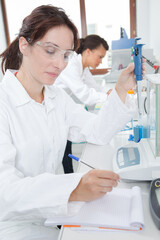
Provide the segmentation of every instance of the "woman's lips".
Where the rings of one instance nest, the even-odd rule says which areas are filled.
[[[58,73],[51,72],[47,72],[47,73],[50,77],[54,78],[58,77]]]

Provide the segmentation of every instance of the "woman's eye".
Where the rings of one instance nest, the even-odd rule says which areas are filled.
[[[64,60],[67,61],[72,58],[73,54],[74,53],[70,51],[66,51],[64,55]]]
[[[64,59],[68,59],[69,57],[69,53],[65,53],[64,55]]]
[[[52,46],[52,48],[46,48],[46,52],[49,54],[51,54],[51,55],[56,53],[56,48],[55,50]]]

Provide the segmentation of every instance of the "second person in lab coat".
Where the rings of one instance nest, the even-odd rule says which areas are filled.
[[[88,106],[92,106],[99,102],[104,102],[107,98],[107,92],[105,88],[97,84],[90,71],[88,67],[92,67],[94,69],[99,66],[99,65],[106,54],[106,52],[109,48],[108,44],[104,39],[97,35],[89,35],[85,38],[79,39],[79,47],[72,58],[67,67],[61,72],[60,76],[56,79],[55,85],[62,88],[75,100]],[[73,168],[72,161],[68,156],[69,153],[72,153],[72,145],[70,141],[67,141],[66,149],[63,160],[63,167],[65,173],[69,173],[73,172]]]
[[[60,87],[64,89],[74,98],[74,97],[82,103],[88,106],[94,105],[100,102],[104,102],[107,98],[107,92],[104,88],[97,84],[92,75],[89,69],[89,67],[94,69],[99,66],[100,63],[102,63],[102,59],[104,58],[109,47],[107,43],[104,39],[97,35],[88,35],[87,37],[79,40],[80,42],[79,47],[72,58],[67,67],[61,72],[60,76],[56,79],[55,85]]]

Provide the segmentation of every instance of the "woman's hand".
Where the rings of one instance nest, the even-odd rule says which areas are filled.
[[[125,103],[126,96],[128,91],[134,87],[135,87],[136,83],[136,81],[134,75],[134,63],[130,63],[127,68],[122,71],[117,81],[115,88],[119,96],[123,103]],[[143,72],[143,77],[145,73],[145,71],[146,69],[144,64],[145,60],[143,58],[143,66],[142,64]]]
[[[112,191],[113,187],[116,187],[120,178],[119,175],[111,171],[103,170],[91,170],[82,177],[81,180],[76,188],[71,194],[69,200],[70,201],[91,201],[99,198],[106,194],[108,192]]]

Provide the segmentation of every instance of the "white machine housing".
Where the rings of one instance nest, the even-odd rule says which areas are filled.
[[[149,74],[146,76],[147,80],[147,93],[146,91],[147,97],[146,105],[147,113],[146,111],[147,117],[147,121],[150,125],[150,138],[146,139],[141,139],[139,143],[131,142],[124,146],[126,148],[134,147],[138,148],[140,156],[140,162],[137,164],[124,167],[120,168],[117,163],[117,153],[114,157],[113,162],[113,170],[119,174],[122,179],[130,180],[143,181],[151,181],[156,178],[160,178],[160,74]],[[126,161],[124,159],[120,161]]]

